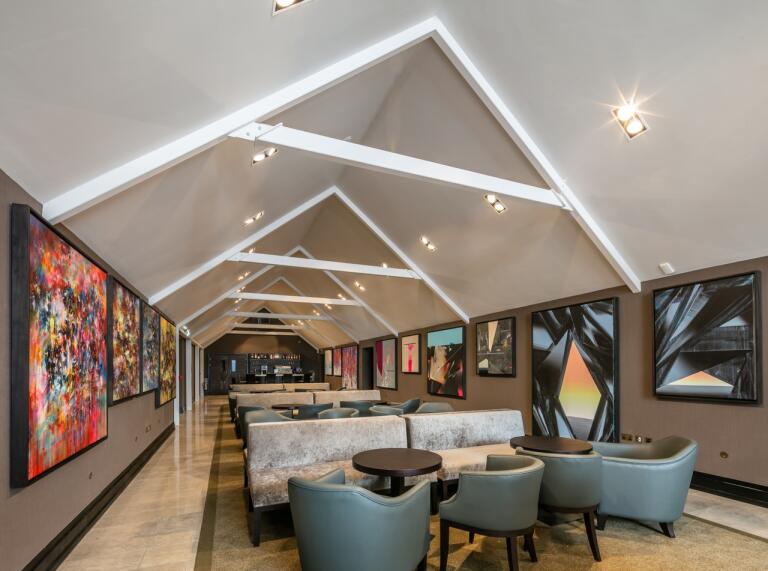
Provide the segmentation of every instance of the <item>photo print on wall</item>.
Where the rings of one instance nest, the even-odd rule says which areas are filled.
[[[420,346],[421,335],[419,334],[405,336],[401,338],[401,372],[407,374],[421,374],[420,359],[421,355]]]
[[[377,388],[392,389],[397,390],[396,361],[396,339],[389,339],[381,341],[376,341],[374,346],[375,380]]]
[[[515,334],[516,318],[506,318],[497,320],[476,323],[476,351],[477,375],[484,376],[514,377],[516,373]]]
[[[465,344],[465,329],[463,326],[442,330],[427,332],[428,384],[428,390],[429,394],[465,399],[466,395]]]

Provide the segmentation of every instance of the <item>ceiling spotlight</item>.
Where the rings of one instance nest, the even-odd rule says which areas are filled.
[[[327,309],[330,310],[332,309],[332,306],[326,303],[327,304],[324,304]]]
[[[252,165],[258,164],[275,155],[279,151],[274,147],[271,147],[255,152],[252,158]]]
[[[619,107],[613,109],[612,114],[621,127],[628,139],[631,140],[647,131],[648,127],[641,115],[635,102],[628,102]]]
[[[248,250],[249,255],[250,254],[251,254],[255,252],[255,247],[253,247]]]
[[[358,288],[360,287],[360,283],[357,281],[354,282],[355,287],[359,287]]]
[[[437,248],[427,237],[422,235],[420,239],[421,243],[430,251],[434,252]]]
[[[360,285],[359,287],[360,291],[364,291],[362,292],[366,291],[366,288],[364,286]]]
[[[308,2],[309,0],[274,0],[273,15],[280,13],[286,10]]]
[[[425,236],[421,236],[420,241],[421,239],[422,244],[427,245],[430,243],[429,239]]]
[[[338,296],[337,297],[342,300],[346,300],[346,298],[340,293],[336,295]]]
[[[252,216],[250,217],[245,220],[244,221],[244,225],[248,225],[252,224],[264,217],[264,212],[263,210]],[[251,248],[251,251],[248,253],[253,253]]]
[[[497,213],[501,214],[506,210],[506,206],[493,194],[486,194],[484,197],[486,201],[490,204]]]
[[[277,148],[273,147],[268,147],[264,152],[264,153],[267,159],[271,157],[275,154],[277,153]]]
[[[387,269],[388,267],[387,262],[386,264],[385,262],[381,264],[382,268]]]

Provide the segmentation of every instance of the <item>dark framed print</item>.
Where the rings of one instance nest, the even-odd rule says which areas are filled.
[[[377,388],[397,390],[396,343],[395,338],[377,341],[374,343],[374,354],[375,384]]]
[[[358,385],[358,345],[353,345],[351,346],[342,347],[342,386],[346,389],[357,389]]]
[[[342,377],[342,348],[333,348],[333,376]]]
[[[428,390],[429,394],[455,398],[466,399],[466,370],[465,327],[462,326],[427,332]]]
[[[401,366],[401,373],[408,374],[421,374],[421,334],[414,334],[403,336],[400,341],[401,348],[400,352]]]
[[[109,376],[109,404],[113,405],[130,399],[141,394],[141,374],[140,363],[141,341],[141,299],[112,276],[110,282],[109,321],[110,325],[108,350]]]
[[[753,404],[759,403],[761,398],[760,286],[758,272],[655,290],[653,294],[654,318],[654,392],[658,397]]]
[[[142,362],[141,366],[142,372],[142,392],[146,392],[157,390],[159,386],[160,364],[160,315],[156,310],[146,303],[142,303],[142,352],[141,356]]]
[[[16,487],[26,486],[66,463],[108,437],[108,273],[26,206],[14,204],[11,208],[11,350],[10,358],[11,382],[11,486]]]
[[[612,298],[532,313],[532,372],[533,394],[533,434],[597,441],[616,442],[619,438],[618,332],[618,298]]]
[[[479,376],[498,377],[514,377],[516,373],[516,321],[514,317],[510,317],[494,320],[476,323],[476,371]]]

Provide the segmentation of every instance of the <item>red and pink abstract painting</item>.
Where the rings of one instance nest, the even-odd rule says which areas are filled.
[[[342,347],[342,386],[346,389],[357,389],[358,383],[358,345]]]

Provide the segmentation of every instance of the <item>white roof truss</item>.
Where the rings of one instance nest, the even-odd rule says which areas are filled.
[[[334,261],[330,261],[295,257],[289,255],[281,256],[258,253],[245,253],[241,252],[229,258],[229,261],[238,262],[243,262],[309,269],[326,270],[361,274],[414,279],[422,279],[414,271],[406,269],[392,268]]]
[[[230,298],[237,299],[243,299],[261,301],[271,301],[287,303],[321,304],[351,306],[358,306],[361,304],[355,300],[348,299],[332,298],[317,297],[298,295],[299,296],[291,295],[260,293],[239,292],[231,295]]]
[[[321,315],[319,316],[312,314],[284,314],[255,312],[239,312],[231,311],[233,312],[228,312],[224,315],[231,316],[237,316],[251,318],[263,318],[283,320],[310,320],[331,321],[330,317]]]

